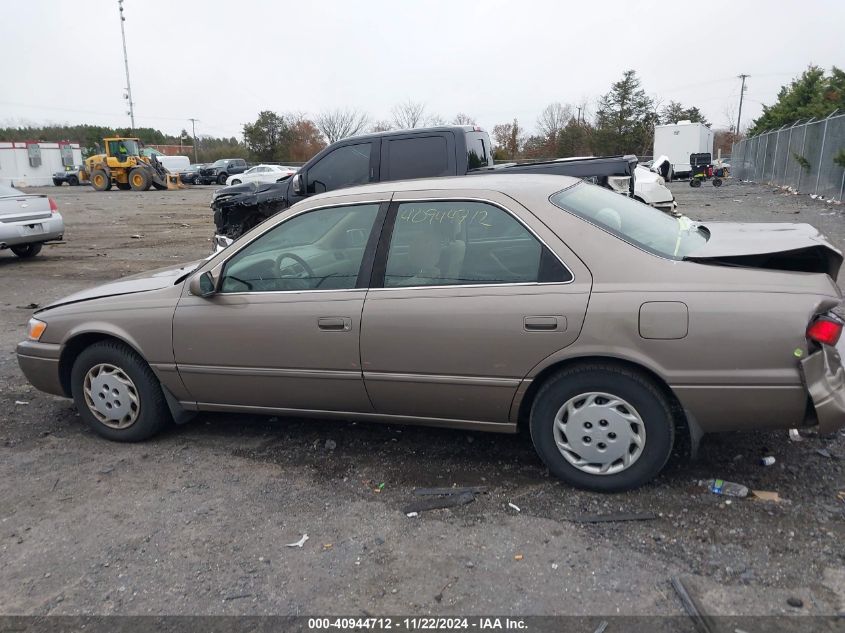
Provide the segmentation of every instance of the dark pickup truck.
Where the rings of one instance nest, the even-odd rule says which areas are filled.
[[[586,179],[628,195],[633,195],[634,176],[637,160],[635,156],[590,158],[494,166],[490,138],[486,132],[475,126],[450,126],[377,133],[347,138],[329,146],[317,154],[292,176],[274,183],[247,183],[216,190],[212,203],[216,228],[215,248],[225,247],[233,240],[265,219],[307,197],[322,192],[373,182],[444,176],[492,173],[540,173],[568,175]]]
[[[195,184],[216,184],[224,185],[228,177],[235,174],[242,173],[247,169],[247,164],[244,159],[236,158],[234,159],[220,159],[210,165],[205,166],[199,169],[195,180]]]

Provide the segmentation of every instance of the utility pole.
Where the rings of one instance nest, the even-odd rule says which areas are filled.
[[[740,133],[740,127],[742,108],[743,98],[745,90],[745,80],[750,76],[746,74],[741,74],[737,77],[742,81],[740,94],[739,105],[736,128],[735,132],[735,136],[738,140]]]
[[[581,115],[582,107],[580,106],[576,106],[576,108],[578,112],[577,119],[577,123],[580,124],[581,120]]]
[[[198,163],[197,156],[197,139],[195,131],[195,123],[199,120],[194,118],[189,118],[192,124],[192,133],[194,149],[194,164]]]
[[[124,26],[125,18],[123,14],[123,0],[118,0],[121,24],[121,30],[125,68],[126,80],[126,92],[125,97],[128,101],[129,109],[128,113],[130,116],[132,130],[134,130],[135,126],[134,111],[134,103],[132,97],[131,87],[129,73],[128,59],[126,45],[125,31]]]

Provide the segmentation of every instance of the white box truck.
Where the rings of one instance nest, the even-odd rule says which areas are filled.
[[[689,121],[680,121],[675,124],[655,125],[653,155],[655,159],[662,156],[667,157],[672,170],[663,174],[666,180],[689,177],[691,169],[690,160],[690,154],[706,153],[713,154],[714,134],[710,128],[701,123],[693,123]]]

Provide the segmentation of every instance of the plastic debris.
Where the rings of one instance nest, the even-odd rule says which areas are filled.
[[[412,511],[407,513],[406,512],[406,516],[410,518],[414,518],[419,516],[419,512],[415,511]]]
[[[789,435],[789,439],[796,442],[803,441],[804,438],[800,435],[800,432],[796,429],[790,429],[788,433]]]
[[[514,559],[515,561],[519,561],[523,560],[524,557],[522,553],[514,555]]]
[[[764,466],[770,466],[774,464],[776,462],[776,458],[773,456],[764,456],[761,460],[761,464]]]
[[[141,234],[134,234],[130,236],[132,240],[133,239],[141,239],[145,236]]]
[[[708,488],[712,493],[720,495],[736,497],[746,497],[750,490],[745,486],[736,483],[730,482],[720,479],[713,479],[708,482]]]
[[[519,507],[514,504],[510,502],[508,503],[508,507],[509,507],[519,513],[521,510]]]
[[[821,456],[827,458],[832,458],[832,454],[826,449],[816,449],[816,453]]]
[[[30,402],[28,401],[16,400],[15,403],[15,405],[21,406],[25,406],[30,404]]]
[[[303,534],[303,536],[297,541],[293,543],[286,544],[286,547],[296,547],[301,548],[304,546],[305,542],[309,540],[309,538],[307,534]]]

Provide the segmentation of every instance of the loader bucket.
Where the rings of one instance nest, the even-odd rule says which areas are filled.
[[[166,177],[167,179],[167,190],[173,190],[184,189],[185,187],[181,181],[178,174],[172,174],[168,173]]]

